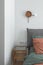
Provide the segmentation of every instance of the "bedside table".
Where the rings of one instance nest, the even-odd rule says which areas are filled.
[[[24,59],[27,54],[27,46],[16,46],[15,49],[13,49],[12,55],[13,53],[12,57],[13,55],[13,65],[22,65],[24,61]]]

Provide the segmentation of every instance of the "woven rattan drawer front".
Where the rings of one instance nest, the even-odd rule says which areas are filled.
[[[16,50],[16,53],[24,53],[24,54],[28,51],[24,50]]]
[[[19,46],[20,47],[19,49],[17,49],[18,48],[18,46],[17,47],[15,47],[14,51],[13,51],[13,63],[14,63],[14,65],[17,63],[19,63],[19,62],[21,63],[24,62],[25,57],[27,55],[27,47],[26,46]],[[25,49],[23,47],[25,47]],[[22,48],[20,49],[20,48]],[[17,64],[18,65],[18,64]]]

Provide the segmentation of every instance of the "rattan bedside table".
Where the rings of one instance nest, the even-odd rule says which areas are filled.
[[[16,46],[15,49],[13,49],[12,55],[13,53],[12,57],[13,55],[13,65],[22,65],[24,61],[24,59],[27,54],[27,46]]]

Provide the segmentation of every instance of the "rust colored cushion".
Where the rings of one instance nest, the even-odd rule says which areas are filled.
[[[41,64],[33,64],[36,65],[43,65],[43,63]]]
[[[35,53],[39,54],[43,54],[43,36],[42,38],[40,37],[33,37],[33,44],[35,51]],[[43,63],[39,64],[33,64],[36,65],[43,65]]]
[[[33,46],[35,50],[35,52],[39,54],[43,54],[43,38],[40,37],[38,38],[39,37],[35,38],[33,36],[32,40],[33,38]]]

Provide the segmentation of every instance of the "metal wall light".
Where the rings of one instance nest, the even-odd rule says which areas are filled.
[[[37,16],[37,14],[32,14],[32,12],[30,11],[26,11],[25,15],[28,19],[28,23],[29,22],[29,18],[33,16]]]

